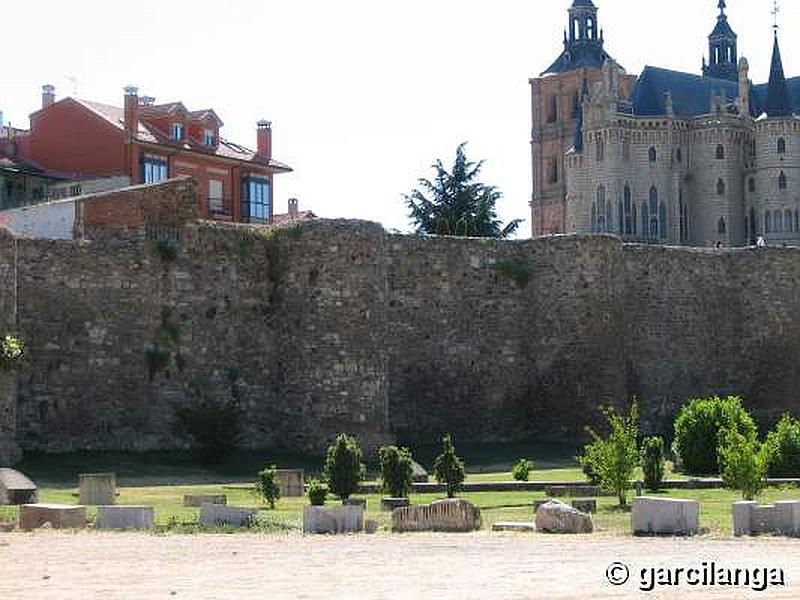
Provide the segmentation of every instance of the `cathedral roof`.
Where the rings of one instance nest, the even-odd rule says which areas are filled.
[[[638,80],[631,97],[634,114],[644,116],[660,116],[666,114],[665,100],[667,92],[671,93],[674,115],[684,117],[692,117],[709,113],[710,101],[713,95],[721,95],[730,103],[738,97],[738,84],[729,80],[712,78],[650,66],[646,66]]]

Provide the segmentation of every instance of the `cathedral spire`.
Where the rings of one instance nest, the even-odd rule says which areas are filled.
[[[591,0],[573,0],[568,10],[568,25],[565,32],[564,41],[564,49],[559,58],[542,74],[566,72],[588,67],[593,68],[600,68],[608,57],[604,49],[604,37],[598,21],[598,9]]]
[[[727,6],[725,0],[719,0],[718,7],[720,12],[717,18],[717,23],[709,38],[709,58],[708,63],[703,65],[703,76],[732,80],[736,81],[738,77],[737,66],[738,62],[737,41],[738,37],[729,24],[725,12]]]
[[[774,42],[770,73],[765,110],[769,117],[786,117],[792,114],[790,97],[784,73],[776,28],[774,36]]]

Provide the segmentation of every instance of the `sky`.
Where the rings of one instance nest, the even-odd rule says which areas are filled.
[[[273,122],[273,156],[295,168],[293,173],[275,177],[275,212],[284,212],[290,196],[321,217],[368,219],[400,231],[411,231],[403,196],[415,188],[418,177],[432,177],[431,164],[438,158],[451,164],[458,144],[466,141],[469,158],[486,161],[481,179],[504,192],[497,208],[502,219],[523,218],[519,236],[530,236],[530,79],[548,67],[561,51],[570,0],[371,0],[221,0],[138,0],[133,3],[110,0],[29,0],[5,3],[1,15],[6,52],[0,96],[6,123],[27,128],[29,114],[40,106],[41,84],[55,84],[58,97],[71,96],[122,106],[124,86],[132,84],[159,102],[182,100],[189,110],[213,107],[225,123],[221,136],[254,148],[256,122],[263,117]],[[609,53],[630,73],[638,74],[646,64],[698,73],[716,20],[718,0],[595,0]],[[772,46],[773,0],[729,0],[727,12],[755,83],[767,81]],[[800,75],[800,0],[782,0],[779,15],[782,55],[787,76]]]

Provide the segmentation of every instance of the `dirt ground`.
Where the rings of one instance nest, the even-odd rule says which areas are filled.
[[[159,536],[134,534],[94,533],[65,534],[41,530],[32,534],[0,533],[0,598],[33,600],[182,598],[189,599],[430,599],[715,598],[800,598],[800,541],[774,538],[728,540],[704,539],[638,539],[623,537],[563,537],[480,533],[472,535],[392,535],[333,537],[230,535]],[[656,587],[651,593],[639,590],[650,578],[641,579],[642,568],[701,568],[714,560],[718,568],[759,567],[784,570],[784,586],[771,587],[761,593],[753,591],[754,585],[704,587],[687,585]],[[632,577],[628,583],[615,588],[606,578],[624,577],[625,569],[608,567],[616,562],[625,564]],[[778,581],[777,571],[766,580]]]

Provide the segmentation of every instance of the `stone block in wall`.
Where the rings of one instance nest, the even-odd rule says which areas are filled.
[[[303,533],[320,534],[336,534],[359,533],[364,529],[364,507],[360,505],[352,505],[350,506],[331,507],[321,506],[305,506],[303,516]]]
[[[98,506],[95,524],[95,528],[101,530],[107,529],[130,530],[152,530],[155,526],[155,515],[153,507],[141,506]]]
[[[21,473],[15,470],[6,468],[0,469],[0,505],[12,505],[33,504],[38,501],[38,495],[37,486],[27,477]]]
[[[94,474],[79,474],[79,500],[81,504],[98,506],[99,505],[113,505],[116,501],[116,475],[113,473],[98,473]]]
[[[468,532],[478,530],[481,525],[481,518],[480,509],[469,501],[461,499],[446,499],[428,505],[412,506],[395,509],[392,513],[392,529],[396,532],[419,532],[424,531],[447,532]]]
[[[632,518],[632,528],[634,534],[679,535],[693,535],[699,531],[699,522],[700,506],[699,502],[690,500],[638,497],[633,499]]]
[[[48,504],[27,504],[20,507],[19,518],[19,528],[26,531],[39,528],[47,524],[54,529],[82,529],[86,527],[86,506]]]

